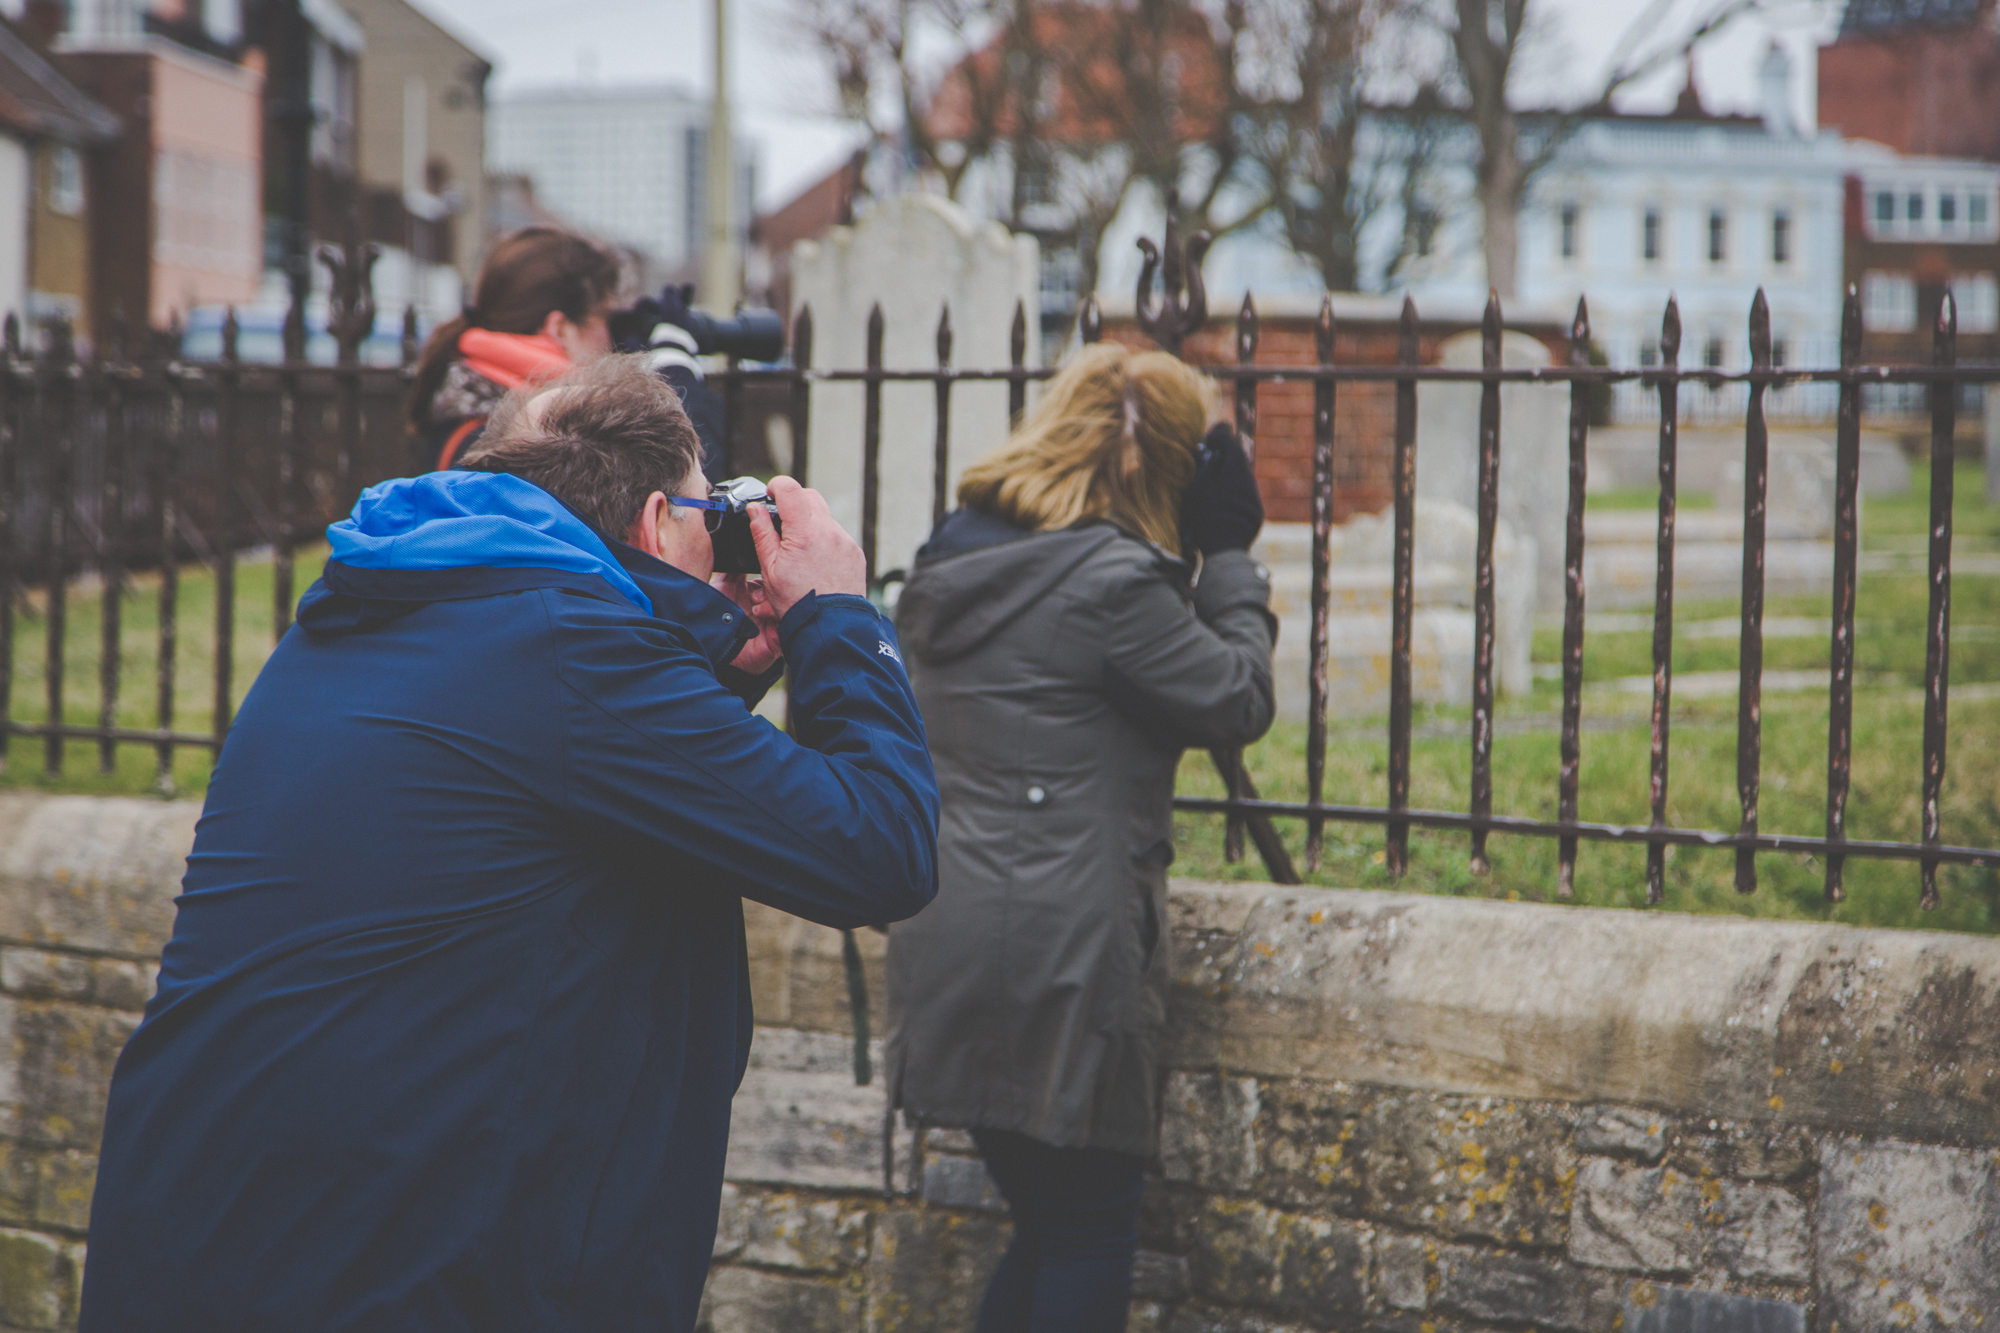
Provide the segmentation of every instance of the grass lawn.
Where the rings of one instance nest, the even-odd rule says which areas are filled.
[[[1848,831],[1857,838],[1918,838],[1925,584],[1921,569],[1929,477],[1917,468],[1909,496],[1869,502],[1864,515],[1864,550],[1899,565],[1863,573],[1859,595],[1854,755]],[[1665,907],[1678,910],[2000,932],[2000,875],[1990,870],[1942,869],[1943,906],[1927,914],[1918,909],[1915,865],[1850,858],[1845,869],[1849,901],[1834,908],[1822,901],[1822,867],[1801,855],[1761,855],[1757,895],[1735,893],[1731,852],[1669,850]],[[2000,576],[1960,572],[1953,581],[1952,686],[1991,685],[1953,700],[1943,836],[1950,843],[2000,847]],[[1329,824],[1318,884],[1544,900],[1554,899],[1556,842],[1494,834],[1489,841],[1490,875],[1472,876],[1464,834],[1412,830],[1410,875],[1396,883],[1383,870],[1380,826]],[[1824,826],[1826,713],[1824,690],[1765,694],[1762,823],[1765,830],[1819,834]],[[1648,695],[1610,689],[1586,694],[1580,808],[1584,820],[1641,824],[1647,820]],[[1676,699],[1669,818],[1680,827],[1737,828],[1734,697]],[[1544,678],[1529,698],[1503,702],[1493,756],[1496,812],[1555,817],[1560,688]],[[136,795],[158,793],[155,750],[143,744],[118,745],[113,772],[101,772],[95,742],[69,742],[60,775],[45,774],[41,739],[12,737],[0,787]],[[215,583],[205,568],[189,566],[180,578],[175,729],[206,732],[211,724]],[[1418,707],[1414,721],[1411,804],[1421,808],[1466,809],[1469,783],[1469,710]],[[133,576],[123,602],[121,726],[156,727],[157,575]],[[1379,721],[1335,720],[1328,754],[1326,799],[1377,805],[1386,801],[1386,727]],[[102,595],[92,584],[71,587],[64,673],[69,721],[96,723]],[[239,702],[272,647],[272,567],[267,558],[238,563],[234,693]],[[1643,906],[1645,848],[1584,842],[1578,856],[1577,901],[1602,906]],[[1676,672],[1734,670],[1733,603],[1677,606]],[[11,717],[44,719],[45,605],[37,591],[17,611]],[[1594,685],[1650,673],[1650,633],[1626,616],[1586,638],[1585,681]],[[1282,724],[1247,753],[1261,792],[1277,799],[1304,800],[1304,726]],[[1254,850],[1236,866],[1223,861],[1220,817],[1181,816],[1176,874],[1221,878],[1263,878]],[[1955,551],[2000,552],[2000,508],[1984,504],[1983,475],[1975,463],[1958,475]],[[1829,649],[1824,632],[1766,640],[1767,671],[1825,670]],[[210,762],[206,749],[179,749],[172,769],[172,794],[200,798]],[[1180,774],[1185,793],[1222,794],[1206,754],[1190,752]],[[1766,618],[1826,621],[1826,598],[1773,599]],[[296,556],[295,588],[302,593],[317,575],[325,550],[309,547]],[[1538,632],[1534,660],[1556,662],[1560,633]],[[1606,507],[1648,507],[1649,496],[1618,491],[1600,500]],[[1303,821],[1278,821],[1303,867]]]
[[[1920,836],[1922,681],[1927,595],[1922,569],[1929,473],[1918,467],[1909,495],[1866,504],[1863,552],[1896,558],[1900,568],[1862,573],[1857,607],[1856,694],[1848,832],[1855,838],[1917,841]],[[1762,854],[1756,895],[1735,893],[1733,851],[1669,849],[1664,906],[1670,909],[2000,933],[2000,877],[1994,870],[1940,869],[1941,908],[1922,912],[1915,864],[1849,858],[1844,871],[1848,902],[1830,906],[1823,899],[1823,866],[1809,856]],[[1943,840],[1960,845],[2000,845],[2000,576],[1958,573],[1953,579],[1951,681],[1949,764],[1943,804]],[[1540,900],[1554,900],[1558,846],[1552,839],[1490,835],[1488,876],[1472,875],[1466,834],[1412,829],[1410,873],[1399,883],[1386,875],[1380,826],[1329,824],[1317,884]],[[1760,825],[1766,831],[1822,834],[1825,820],[1827,705],[1822,685],[1812,691],[1764,694]],[[1650,694],[1591,690],[1584,697],[1580,817],[1588,822],[1647,823]],[[1737,829],[1735,697],[1675,700],[1668,817],[1675,826]],[[1557,681],[1540,679],[1531,698],[1502,702],[1493,754],[1495,812],[1548,819],[1556,817],[1560,692]],[[1411,805],[1464,811],[1469,803],[1469,709],[1419,707],[1413,720]],[[1325,800],[1353,804],[1386,804],[1386,723],[1342,721],[1330,724]],[[1675,672],[1735,671],[1739,657],[1733,602],[1676,605]],[[1645,848],[1584,842],[1578,853],[1577,902],[1603,906],[1645,905]],[[1810,619],[1820,627],[1809,636],[1766,639],[1765,671],[1827,670],[1827,597],[1771,599],[1766,620]],[[1586,684],[1651,675],[1651,633],[1627,615],[1612,621],[1621,631],[1586,635]],[[1304,725],[1280,724],[1246,756],[1262,795],[1304,801]],[[1264,878],[1253,846],[1236,866],[1222,860],[1220,816],[1180,817],[1176,873],[1214,878]],[[1986,506],[1981,468],[1962,464],[1955,488],[1955,554],[2000,551],[2000,507]],[[1220,796],[1223,790],[1205,753],[1190,752],[1180,774],[1184,793]],[[1537,632],[1533,657],[1538,664],[1559,662],[1560,631]],[[1304,821],[1280,820],[1296,863],[1303,869]],[[1612,508],[1650,507],[1652,499],[1619,492],[1607,497]]]
[[[60,775],[46,773],[43,738],[10,736],[0,787],[106,794],[160,794],[158,760],[153,746],[133,743],[117,745],[113,772],[101,772],[98,744],[75,740],[65,744]],[[215,651],[215,580],[205,566],[195,565],[182,569],[177,600],[173,731],[202,733],[212,731]],[[158,726],[159,575],[151,571],[131,575],[121,605],[120,686],[115,713],[118,725],[151,729]],[[94,580],[73,584],[69,590],[64,645],[64,714],[72,724],[96,725],[99,719],[103,597]],[[232,686],[235,705],[241,702],[274,645],[274,567],[267,555],[237,563]],[[13,685],[10,716],[25,721],[46,720],[46,598],[38,588],[16,607]],[[176,747],[170,794],[200,798],[213,759],[206,747]],[[295,553],[294,595],[302,594],[318,576],[326,549],[315,545]]]

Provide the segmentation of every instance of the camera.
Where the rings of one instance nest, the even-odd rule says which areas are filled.
[[[726,318],[690,306],[694,285],[668,286],[656,298],[648,297],[610,316],[610,328],[615,344],[623,350],[642,349],[652,344],[654,327],[662,323],[674,325],[694,340],[696,355],[724,355],[747,361],[768,362],[778,360],[785,351],[785,325],[782,317],[772,309],[745,308]]]
[[[765,483],[753,477],[738,477],[711,486],[708,499],[716,505],[707,511],[714,554],[714,570],[719,573],[759,573],[761,568],[752,535],[748,507],[753,504],[765,504],[775,530],[782,531],[776,505],[769,498]]]

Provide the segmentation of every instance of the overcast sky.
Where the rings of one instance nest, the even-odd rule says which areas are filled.
[[[676,83],[705,94],[709,87],[711,0],[412,0],[496,63],[493,92],[572,83]],[[730,0],[733,95],[741,132],[758,144],[760,208],[780,204],[842,159],[855,141],[854,130],[828,114],[833,98],[821,65],[784,22],[787,0]],[[1531,100],[1574,101],[1598,87],[1616,44],[1646,6],[1639,0],[1534,0],[1540,32],[1521,92]],[[1756,111],[1755,69],[1774,36],[1795,53],[1795,102],[1800,115],[1810,115],[1812,48],[1835,6],[1833,0],[1792,0],[1775,6],[1773,19],[1743,18],[1706,44],[1697,60],[1697,80],[1710,109]],[[1630,89],[1619,104],[1634,111],[1670,106],[1684,76],[1677,65]],[[1682,33],[1720,0],[1675,0],[1671,16],[1653,27],[1662,34]]]

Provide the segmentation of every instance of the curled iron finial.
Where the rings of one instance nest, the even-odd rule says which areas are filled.
[[[381,254],[380,247],[372,243],[356,245],[351,241],[338,250],[331,246],[321,246],[317,256],[329,271],[330,281],[328,327],[335,339],[340,364],[352,364],[358,361],[360,348],[373,329],[376,310],[372,287],[372,270]]]
[[[1167,192],[1164,255],[1149,238],[1140,238],[1137,243],[1144,257],[1135,300],[1135,316],[1141,328],[1160,348],[1179,356],[1184,340],[1201,329],[1207,319],[1206,293],[1201,274],[1201,262],[1213,240],[1207,231],[1197,231],[1183,246],[1179,237],[1178,192],[1171,190]],[[1161,277],[1162,297],[1157,311],[1153,305],[1152,288],[1156,272]]]

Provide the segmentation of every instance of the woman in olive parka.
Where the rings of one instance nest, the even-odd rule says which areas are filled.
[[[1167,987],[1166,873],[1173,856],[1171,792],[1184,747],[1241,745],[1262,735],[1273,719],[1268,573],[1247,553],[1264,515],[1244,452],[1226,426],[1204,433],[1211,398],[1206,379],[1173,356],[1100,343],[1080,351],[1003,449],[965,471],[955,509],[921,550],[898,607],[897,626],[928,731],[943,803],[937,900],[920,916],[892,927],[888,956],[889,1069],[893,1102],[921,1124],[969,1129],[1014,1218],[1014,1239],[986,1291],[978,1333],[1123,1333],[1144,1167],[1157,1148],[1159,1042]]]

